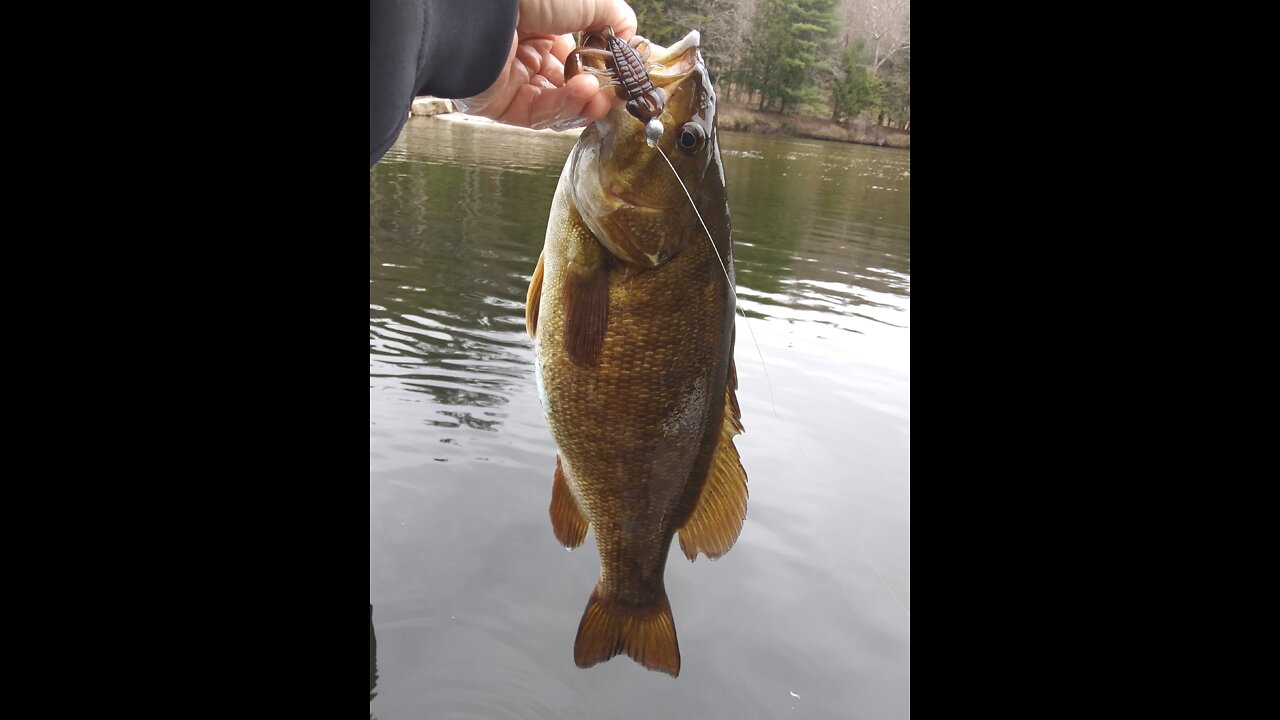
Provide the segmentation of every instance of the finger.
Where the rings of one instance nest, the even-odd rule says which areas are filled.
[[[598,120],[608,114],[615,101],[614,94],[603,89],[593,76],[577,76],[564,85],[558,94],[542,99],[548,106],[536,108],[537,119],[542,121],[537,127],[544,127],[551,124],[542,118],[549,117],[557,121],[579,118],[582,125]]]
[[[572,35],[566,34],[556,36],[551,48],[551,54],[563,64],[569,53],[577,46]]]
[[[590,0],[564,1],[553,3],[535,0],[524,0],[521,4],[520,15],[517,28],[522,31],[556,35],[584,30],[601,30],[607,26],[612,27],[618,36],[626,41],[635,34],[637,25],[634,11],[623,0]]]
[[[469,98],[460,99],[459,105],[465,104],[464,113],[492,118],[508,105],[516,87],[527,82],[532,73],[527,67],[516,61],[520,49],[518,34],[513,32],[513,40],[505,66],[491,86],[484,91]]]
[[[637,28],[637,21],[635,13],[630,6],[624,3],[616,21],[612,23],[607,22],[604,24],[613,26],[616,35],[625,40],[629,40],[635,35]]]
[[[603,98],[603,106],[598,84],[592,77],[578,76],[560,88],[538,88],[528,85],[520,88],[502,115],[497,118],[500,122],[528,127],[541,128],[584,115],[590,120],[597,119],[608,112],[608,100]]]
[[[588,94],[589,98],[578,114],[585,117],[588,122],[592,122],[605,116],[614,105],[616,98],[614,94],[606,88],[602,88],[594,77],[588,76],[578,76],[565,85],[581,83],[582,89],[579,91]],[[593,85],[597,86],[594,92],[589,88]]]
[[[536,36],[534,37],[521,37],[518,43],[515,60],[526,67],[531,69],[531,72],[537,72],[541,66],[544,58],[548,56],[554,39],[548,36]]]
[[[564,84],[564,66],[558,60],[553,57],[544,58],[543,64],[540,70],[540,74],[550,80],[554,85],[558,87]]]
[[[564,84],[564,56],[557,56],[558,49],[554,43],[541,58],[540,73],[552,81],[556,86],[560,86]]]
[[[562,85],[564,80],[564,67],[561,59],[556,57],[553,50],[555,38],[548,36],[522,37],[516,51],[514,66],[527,70],[529,74],[540,74],[557,86]]]

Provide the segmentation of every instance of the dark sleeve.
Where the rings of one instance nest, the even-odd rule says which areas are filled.
[[[406,121],[413,98],[421,94],[448,98],[464,98],[480,93],[496,80],[507,59],[517,18],[518,0],[370,0],[370,168],[397,138]]]

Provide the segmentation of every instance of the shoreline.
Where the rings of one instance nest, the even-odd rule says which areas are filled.
[[[904,149],[910,150],[910,131],[876,125],[866,116],[859,116],[844,127],[830,120],[808,116],[790,115],[754,110],[740,105],[724,103],[717,108],[719,129],[759,134],[776,135]]]
[[[866,116],[860,116],[845,127],[831,121],[813,117],[763,112],[732,104],[722,104],[718,109],[718,127],[723,130],[768,135],[776,135],[910,150],[910,132],[872,124]],[[445,121],[486,125],[515,132],[550,133],[561,136],[575,137],[583,132],[581,128],[562,131],[536,130],[506,125],[489,119],[457,112],[451,101],[437,98],[416,98],[412,104],[411,117],[428,117]]]

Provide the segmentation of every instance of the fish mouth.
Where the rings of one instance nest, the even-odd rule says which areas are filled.
[[[712,128],[714,102],[699,49],[700,34],[695,30],[667,49],[636,36],[631,44],[645,61],[651,83],[665,92],[666,104],[659,117],[665,131],[655,144],[648,141],[645,124],[627,111],[624,102],[619,98],[610,112],[584,130],[570,157],[569,190],[581,220],[609,252],[625,262],[656,268],[679,251],[677,240],[683,234],[670,232],[670,227],[682,224],[688,203],[683,181],[671,158],[693,180],[699,178],[698,161],[682,157],[676,143],[679,127],[693,120]],[[703,171],[709,161],[702,159],[700,164]]]
[[[618,208],[625,206],[639,210],[667,211],[680,207],[684,198],[678,194],[646,192],[642,183],[627,182],[623,177],[634,176],[635,162],[639,161],[645,168],[644,172],[665,175],[672,170],[654,153],[636,151],[638,145],[649,145],[645,140],[645,126],[627,111],[620,98],[607,115],[586,128],[580,138],[578,148],[592,147],[575,158],[575,192],[580,202],[588,192],[600,192],[607,196],[601,202],[585,204]],[[670,102],[677,99],[671,94],[695,73],[706,73],[700,50],[700,32],[694,29],[670,47],[659,46],[638,35],[629,43],[644,60],[649,78],[655,87],[664,88],[670,103],[659,116],[665,133],[673,133],[697,111],[681,103],[678,109]],[[617,163],[632,165],[625,173]],[[584,171],[588,167],[595,167],[596,173]],[[597,178],[585,178],[589,174],[597,174]],[[591,180],[584,185],[582,179]]]
[[[696,67],[703,64],[699,49],[700,45],[700,32],[692,29],[686,36],[672,46],[666,48],[653,44],[642,38],[637,44],[648,43],[649,58],[647,62],[658,66],[648,72],[651,81],[659,87],[679,82],[689,75]]]

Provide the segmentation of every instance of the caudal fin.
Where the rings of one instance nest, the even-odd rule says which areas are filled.
[[[672,616],[665,588],[656,603],[650,606],[633,606],[603,597],[598,584],[590,597],[579,626],[574,648],[575,662],[579,667],[586,668],[607,660],[619,654],[626,654],[650,670],[658,670],[677,677],[680,669],[680,655]]]

